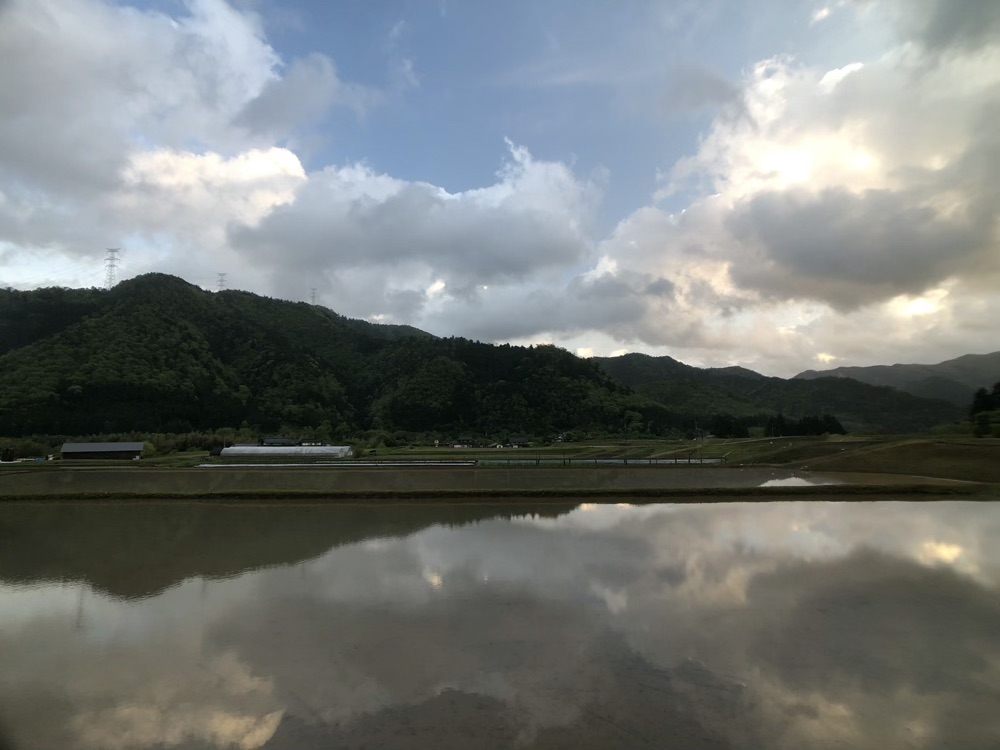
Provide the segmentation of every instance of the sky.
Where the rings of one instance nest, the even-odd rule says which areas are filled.
[[[117,280],[155,271],[171,273],[213,291],[224,272],[226,287],[323,305],[348,316],[492,342],[552,343],[583,356],[644,352],[703,366],[743,365],[774,376],[838,366],[936,361],[999,349],[1000,286],[1000,3],[989,0],[565,0],[489,2],[474,0],[0,0],[0,287],[103,286],[107,248],[121,248]]]

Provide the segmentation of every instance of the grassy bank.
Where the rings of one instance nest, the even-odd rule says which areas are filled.
[[[915,439],[895,442],[877,442],[851,449],[812,456],[795,461],[795,465],[817,471],[835,471],[895,473],[920,476],[929,476],[981,482],[1000,483],[1000,440],[994,439],[938,440]]]
[[[118,496],[197,497],[309,493],[318,496],[375,496],[382,492],[389,496],[407,497],[445,493],[505,495],[528,492],[540,497],[548,493],[644,493],[653,495],[667,491],[700,491],[712,489],[748,490],[796,475],[815,484],[841,483],[881,485],[900,485],[899,477],[842,478],[764,467],[634,466],[609,465],[596,467],[535,467],[491,468],[439,466],[407,467],[230,467],[175,469],[153,468],[65,468],[55,471],[24,471],[0,475],[0,497]]]
[[[935,485],[927,484],[858,485],[841,484],[809,487],[745,487],[596,489],[453,490],[359,491],[220,491],[195,494],[162,492],[154,493],[86,492],[61,494],[57,496],[23,495],[4,496],[1,502],[90,501],[125,502],[174,500],[191,501],[312,502],[354,504],[417,502],[430,504],[509,503],[525,500],[558,502],[579,501],[616,503],[626,500],[636,504],[665,502],[678,503],[703,503],[753,500],[758,502],[833,499],[840,501],[864,502],[893,500],[938,500],[959,499],[989,501],[1000,498],[1000,492],[995,488],[972,484]]]

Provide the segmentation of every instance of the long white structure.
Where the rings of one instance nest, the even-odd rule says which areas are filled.
[[[331,458],[349,458],[353,454],[350,446],[335,446],[331,445],[317,446],[249,446],[238,445],[221,449],[221,456],[226,458],[249,457],[300,457]]]

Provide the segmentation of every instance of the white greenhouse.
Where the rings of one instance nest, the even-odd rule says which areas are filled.
[[[276,446],[238,445],[230,447],[223,448],[220,455],[224,458],[297,458],[337,459],[350,458],[353,450],[348,446],[323,445],[319,446]]]

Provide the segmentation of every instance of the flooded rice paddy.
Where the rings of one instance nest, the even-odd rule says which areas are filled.
[[[20,503],[0,505],[0,749],[425,748],[965,748],[995,747],[1000,731],[1000,508],[996,503],[954,502],[802,502],[697,505],[394,506]]]

